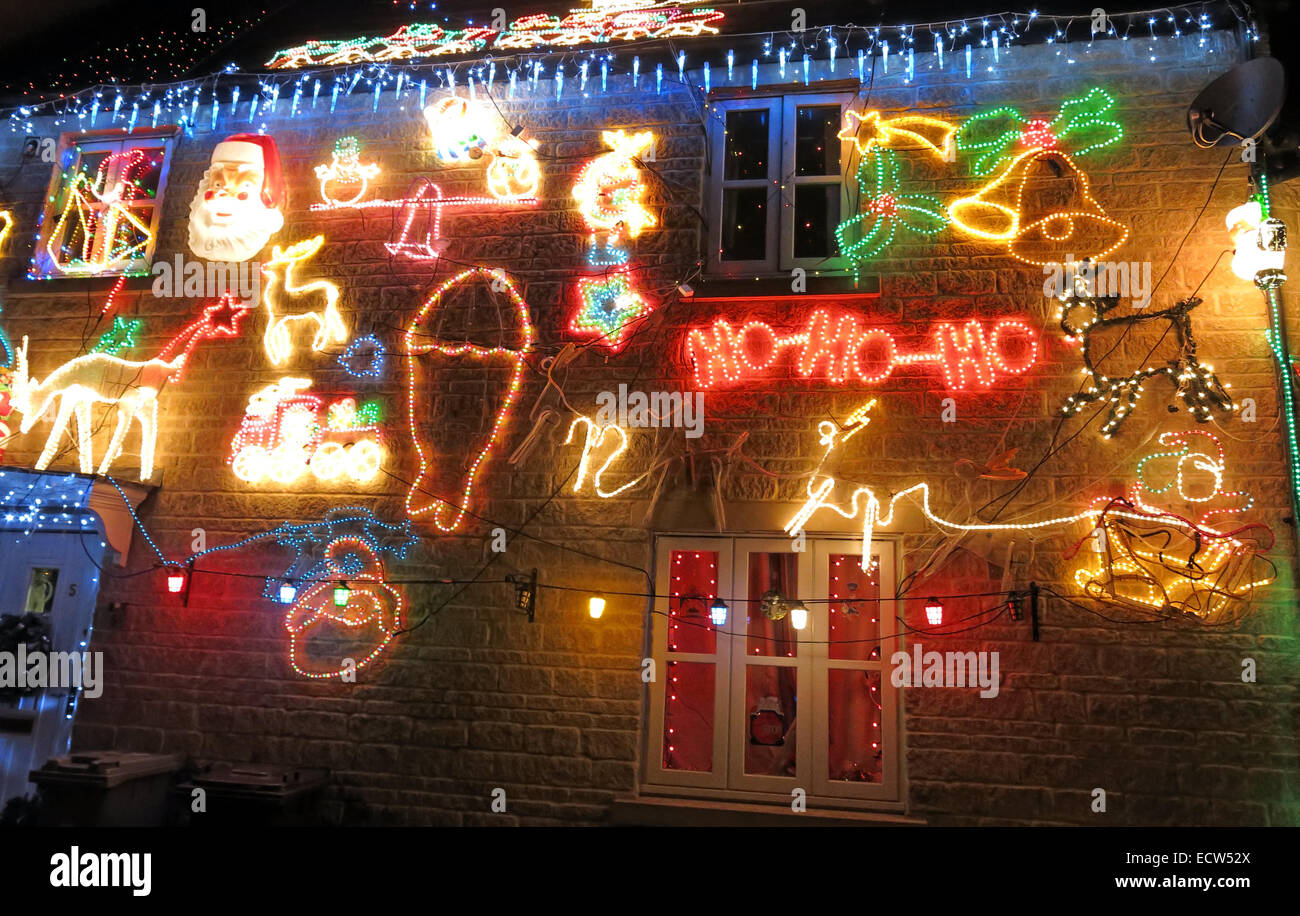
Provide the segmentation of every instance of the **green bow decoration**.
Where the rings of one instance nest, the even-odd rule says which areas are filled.
[[[943,206],[938,199],[930,195],[914,193],[900,193],[898,178],[899,164],[895,153],[883,148],[875,148],[862,157],[857,172],[857,180],[862,194],[860,212],[839,224],[836,230],[836,237],[841,253],[852,261],[856,280],[861,264],[883,251],[893,240],[899,227],[919,235],[933,235],[942,230],[948,222]],[[855,239],[850,240],[850,230],[858,229]]]
[[[1027,119],[1014,108],[1007,106],[976,114],[962,124],[955,136],[957,150],[977,154],[972,167],[974,174],[982,175],[1001,170],[1005,165],[1033,149],[1056,150],[1071,156],[1080,156],[1118,142],[1123,136],[1122,126],[1109,115],[1114,106],[1114,98],[1104,90],[1094,87],[1082,97],[1066,99],[1054,120]]]

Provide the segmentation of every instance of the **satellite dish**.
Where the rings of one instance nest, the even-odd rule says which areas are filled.
[[[1260,57],[1241,64],[1216,79],[1200,92],[1188,110],[1187,124],[1197,145],[1203,148],[1237,145],[1247,139],[1259,139],[1273,124],[1280,114],[1285,97],[1285,77],[1283,65],[1273,57]]]

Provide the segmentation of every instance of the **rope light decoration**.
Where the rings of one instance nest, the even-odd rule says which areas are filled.
[[[157,160],[147,157],[142,149],[134,148],[122,153],[114,153],[101,160],[94,175],[79,171],[74,174],[63,173],[65,203],[45,243],[46,252],[54,268],[65,275],[84,276],[120,272],[128,269],[146,254],[155,239],[151,227],[132,211],[131,205],[140,189],[137,176],[157,164]],[[108,184],[109,173],[121,169],[112,186]],[[80,237],[80,245],[70,244],[69,235]]]
[[[407,372],[407,412],[409,432],[418,457],[419,469],[405,499],[406,510],[413,519],[428,515],[438,530],[448,533],[458,529],[471,502],[477,477],[501,438],[521,386],[525,361],[533,346],[534,332],[527,304],[503,272],[471,267],[448,279],[426,301],[407,329],[403,338]],[[422,382],[418,357],[428,354],[463,358],[469,365],[503,363],[511,369],[509,382],[497,401],[491,430],[483,442],[471,444],[462,461],[450,457],[454,444],[448,443],[437,448],[423,437],[419,424],[423,402],[420,396]],[[504,346],[486,347],[458,341],[441,340],[430,332],[429,322],[451,290],[472,280],[485,281],[494,291],[500,289],[508,295],[519,319],[521,340],[516,347]],[[461,491],[450,499],[427,494],[424,490],[434,464],[443,462],[465,467]]]
[[[888,248],[900,228],[919,235],[930,236],[942,231],[947,224],[948,218],[939,200],[931,195],[900,192],[898,177],[899,166],[895,154],[884,148],[874,148],[860,158],[857,180],[861,193],[860,212],[841,222],[834,231],[841,253],[852,261],[856,280],[863,263]]]
[[[153,476],[158,417],[158,395],[168,382],[179,380],[196,346],[205,339],[238,334],[238,323],[248,309],[236,308],[230,297],[225,297],[205,309],[202,317],[182,331],[153,358],[143,361],[130,361],[109,352],[91,352],[65,362],[40,381],[29,375],[27,337],[16,355],[16,367],[11,383],[11,407],[24,415],[19,430],[25,435],[57,402],[54,423],[33,469],[42,471],[49,466],[70,423],[75,419],[77,427],[76,445],[80,469],[87,474],[94,472],[92,408],[100,404],[114,408],[116,425],[97,472],[104,476],[121,454],[132,422],[140,424],[140,479],[146,482]]]
[[[315,166],[314,172],[320,183],[320,191],[323,202],[336,207],[345,207],[359,202],[366,194],[370,181],[380,174],[381,168],[375,163],[361,163],[359,159],[361,144],[355,136],[343,136],[336,141],[330,163]],[[331,193],[331,188],[341,196],[342,189],[356,189],[352,196],[341,200]]]
[[[760,374],[771,368],[785,350],[796,350],[795,373],[801,379],[816,377],[838,384],[861,382],[874,385],[890,377],[900,367],[921,364],[937,364],[948,387],[956,389],[989,388],[1000,375],[1019,375],[1028,371],[1037,360],[1038,344],[1036,331],[1021,319],[1000,319],[986,333],[979,321],[973,319],[960,326],[942,322],[933,330],[933,350],[902,354],[892,334],[880,328],[860,329],[856,315],[819,308],[810,317],[803,331],[782,335],[764,322],[752,318],[735,330],[725,319],[717,319],[710,329],[698,328],[689,331],[686,342],[687,358],[694,367],[696,387],[711,388],[734,384]]]
[[[1026,152],[1072,152],[1073,156],[1080,157],[1119,142],[1123,137],[1122,125],[1111,116],[1115,103],[1114,97],[1100,87],[1092,87],[1084,96],[1066,99],[1053,119],[1027,118],[1013,107],[1005,106],[976,114],[964,121],[956,131],[954,139],[958,153],[975,153],[972,170],[976,175],[986,175],[1002,169],[1006,170]]]
[[[321,398],[305,393],[312,383],[307,379],[286,377],[255,392],[249,399],[245,415],[231,445],[228,461],[237,478],[252,484],[268,481],[289,486],[309,472],[319,482],[343,481],[360,484],[372,482],[379,473],[384,457],[380,428],[381,414],[378,402],[370,401],[358,407],[354,398],[345,397],[325,407]]]
[[[336,285],[321,278],[298,285],[293,274],[302,263],[314,257],[324,244],[324,235],[318,235],[283,248],[274,245],[271,257],[263,264],[262,271],[265,278],[262,300],[267,312],[267,325],[264,337],[264,347],[271,364],[278,366],[287,361],[294,351],[290,326],[300,321],[313,321],[317,327],[311,347],[313,351],[324,350],[331,342],[341,344],[347,342],[349,334],[337,306],[341,293]]]
[[[386,581],[382,562],[365,539],[354,537],[342,537],[326,545],[326,567],[346,585],[345,599],[341,605],[337,602],[335,581],[320,582],[301,595],[284,617],[284,625],[289,637],[289,663],[296,674],[313,679],[344,678],[373,662],[387,647],[402,624],[403,599],[401,592]],[[314,632],[321,628],[331,629],[370,650],[364,655],[342,648],[342,657],[330,664],[313,663],[305,642]],[[341,558],[349,553],[360,560],[361,569]]]
[[[289,69],[369,62],[376,63],[490,51],[519,51],[659,39],[682,38],[716,33],[725,13],[711,9],[692,8],[694,2],[628,2],[624,0],[593,0],[590,9],[572,11],[563,18],[542,13],[526,15],[510,23],[508,28],[472,27],[450,30],[433,23],[406,24],[387,36],[324,41],[316,40],[278,51],[266,65],[267,69]]]
[[[540,184],[540,169],[536,156],[539,141],[523,138],[508,131],[500,115],[484,105],[451,95],[425,107],[424,114],[434,143],[435,155],[443,162],[455,165],[466,164],[479,159],[487,159],[486,180],[489,192],[496,200],[512,202],[535,198]]]
[[[610,151],[588,162],[581,171],[571,192],[589,232],[588,264],[607,269],[598,276],[581,278],[576,282],[580,304],[571,317],[569,326],[574,335],[593,336],[613,353],[619,352],[625,344],[633,324],[655,308],[639,290],[629,269],[630,252],[624,241],[639,237],[643,231],[656,225],[657,220],[643,202],[647,190],[636,158],[654,149],[655,135],[650,130],[633,133],[619,130],[602,132],[602,138]]]
[[[879,148],[904,149],[920,149],[944,161],[951,161],[955,154],[955,142],[956,126],[941,119],[919,115],[907,115],[894,118],[884,118],[879,110],[850,110],[845,110],[845,123],[836,136],[841,140],[851,140],[860,155],[864,157]]]
[[[1191,329],[1190,312],[1203,302],[1198,298],[1187,298],[1164,310],[1136,312],[1120,316],[1108,316],[1118,306],[1118,299],[1066,298],[1057,314],[1062,328],[1071,342],[1079,344],[1085,374],[1089,377],[1090,387],[1081,393],[1068,397],[1062,408],[1064,415],[1075,415],[1091,404],[1105,400],[1111,405],[1100,432],[1105,439],[1114,435],[1136,406],[1145,390],[1146,381],[1154,377],[1163,377],[1169,380],[1193,418],[1199,423],[1209,422],[1215,410],[1230,417],[1237,408],[1228,391],[1231,385],[1220,382],[1211,365],[1201,363],[1197,356],[1197,345]],[[1174,333],[1176,351],[1163,364],[1132,367],[1122,376],[1104,372],[1093,363],[1092,348],[1094,338],[1112,328],[1126,329],[1145,322],[1168,322]]]
[[[1254,501],[1248,493],[1223,489],[1227,468],[1220,440],[1205,430],[1162,433],[1157,440],[1159,448],[1140,459],[1129,497],[1101,498],[1095,525],[1070,555],[1086,540],[1095,543],[1096,556],[1076,569],[1074,581],[1086,596],[1138,610],[1185,614],[1207,623],[1239,622],[1249,611],[1256,590],[1272,583],[1277,573],[1264,554],[1275,543],[1271,529],[1260,523],[1244,523],[1227,532],[1208,524],[1212,518],[1248,512]],[[1193,520],[1172,510],[1175,501],[1194,508],[1200,518]],[[1197,487],[1188,481],[1194,474],[1202,479]],[[1158,485],[1153,478],[1163,472],[1164,482]]]
[[[606,437],[613,433],[617,438],[617,444],[591,476],[592,488],[600,498],[612,498],[644,481],[650,472],[646,472],[609,492],[602,488],[601,477],[626,451],[628,444],[627,430],[617,424],[601,426],[588,417],[580,415],[571,422],[564,444],[569,446],[573,441],[574,432],[580,424],[585,425],[585,436],[582,453],[574,484],[574,492],[581,492],[591,468],[594,452],[604,446]]]

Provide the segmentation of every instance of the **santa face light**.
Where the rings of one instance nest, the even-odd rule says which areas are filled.
[[[284,185],[276,145],[272,138],[259,135],[241,134],[227,138],[214,148],[210,168],[206,171],[191,203],[189,227],[189,247],[194,254],[213,261],[242,262],[254,257],[283,226]]]

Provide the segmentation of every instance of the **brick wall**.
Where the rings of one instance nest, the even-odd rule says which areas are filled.
[[[880,404],[844,471],[890,491],[927,478],[939,513],[964,519],[1007,485],[958,479],[953,462],[1016,446],[1022,468],[1039,458],[1056,425],[1055,409],[1077,384],[1080,361],[1053,322],[1041,272],[971,240],[900,241],[878,265],[882,296],[845,304],[897,329],[900,342],[921,341],[936,320],[1021,316],[1042,332],[1035,368],[982,394],[956,394],[958,422],[940,422],[945,389],[934,371],[900,371],[883,385],[831,387],[769,379],[708,396],[704,438],[659,440],[675,456],[649,520],[648,486],[606,501],[570,492],[578,448],[561,444],[567,419],[550,427],[523,462],[507,465],[545,384],[540,359],[561,348],[586,235],[568,193],[583,162],[602,152],[602,128],[654,129],[659,137],[651,191],[660,225],[635,242],[634,259],[662,306],[621,356],[586,347],[556,376],[572,406],[592,413],[595,393],[626,384],[651,391],[691,385],[682,345],[687,329],[751,306],[681,302],[670,289],[698,260],[705,146],[699,108],[679,86],[662,93],[615,93],[557,103],[545,92],[501,107],[543,145],[542,202],[534,208],[465,210],[445,217],[450,246],[438,274],[387,257],[393,217],[386,211],[306,212],[319,197],[312,171],[344,132],[361,137],[364,159],[382,164],[378,193],[396,197],[415,176],[433,174],[447,195],[480,193],[481,166],[440,169],[416,106],[342,99],[337,112],[267,118],[285,161],[291,203],[280,244],[323,232],[328,241],[312,268],[343,287],[342,307],[354,335],[374,332],[396,351],[402,328],[455,263],[504,268],[523,290],[540,337],[513,426],[480,483],[472,520],[457,534],[425,537],[406,562],[389,564],[393,579],[486,578],[538,566],[544,583],[580,590],[542,590],[534,625],[514,611],[511,586],[407,585],[411,620],[425,620],[351,686],[302,681],[287,667],[281,608],[261,598],[262,576],[282,570],[284,550],[261,546],[201,561],[187,609],[163,593],[160,573],[105,580],[93,647],[107,654],[105,696],[81,707],[75,744],[185,753],[196,758],[330,767],[336,777],[329,815],[353,824],[599,823],[613,797],[637,786],[646,614],[644,592],[653,530],[712,530],[707,507],[720,457],[731,534],[778,532],[818,456],[815,423],[878,396]],[[1278,536],[1279,580],[1240,630],[1142,622],[1102,607],[1103,617],[1054,598],[1044,601],[1041,642],[1008,619],[946,640],[943,648],[999,650],[1004,684],[996,700],[957,690],[907,690],[905,732],[909,810],[935,823],[1296,823],[1299,819],[1293,536],[1262,300],[1223,264],[1204,282],[1194,323],[1203,356],[1257,406],[1258,422],[1224,426],[1231,471]],[[1194,148],[1182,123],[1189,98],[1241,54],[1231,36],[1215,35],[1211,57],[1188,41],[1148,68],[1134,45],[1100,44],[1067,67],[1053,47],[1015,48],[992,78],[926,74],[911,86],[881,75],[869,95],[872,107],[965,115],[994,104],[1050,115],[1059,100],[1098,84],[1117,96],[1125,142],[1080,162],[1107,212],[1134,232],[1122,255],[1163,273],[1208,195],[1224,156]],[[397,448],[381,482],[356,494],[313,483],[278,492],[244,486],[224,462],[249,393],[283,375],[266,364],[257,315],[237,340],[203,344],[184,382],[164,392],[158,487],[140,512],[154,538],[171,556],[188,554],[193,527],[204,527],[209,545],[235,541],[283,520],[312,521],[342,502],[371,506],[381,518],[400,518],[414,456]],[[1122,492],[1150,434],[1187,425],[1186,414],[1166,414],[1166,390],[1158,382],[1115,441],[1083,432],[1038,474],[1000,518],[1020,521],[1078,509],[1096,494]],[[49,169],[26,164],[9,186],[20,232],[7,251],[4,321],[12,337],[31,336],[35,374],[76,353],[103,298],[19,281]],[[1222,214],[1245,199],[1245,167],[1233,159],[1154,300],[1161,308],[1195,289],[1227,243]],[[189,198],[218,139],[247,126],[219,124],[177,144],[156,257],[184,252]],[[914,596],[997,590],[1004,556],[977,533]],[[1071,594],[1068,551],[1082,529],[1019,543],[1013,576]],[[125,293],[117,312],[146,319],[141,353],[162,344],[197,312],[196,303]],[[328,354],[314,356],[300,345],[290,370],[310,374],[320,392],[356,388]],[[912,570],[941,543],[940,533],[915,518],[896,529]],[[385,379],[363,393],[384,398],[397,440],[405,390],[395,357]],[[944,196],[974,184],[941,172],[913,176]],[[584,587],[606,590],[611,604],[598,624],[586,616]],[[523,529],[500,557],[486,543],[492,526]],[[40,432],[15,442],[5,461],[31,464]],[[652,434],[635,435],[627,468],[650,461]],[[129,571],[146,571],[154,558],[137,535]],[[1295,189],[1276,194],[1278,215],[1294,225]],[[787,315],[804,303],[756,302],[752,310]],[[493,788],[507,790],[509,814],[487,813]],[[1257,659],[1259,683],[1240,683],[1242,657]],[[1090,813],[1093,788],[1107,789],[1108,814]],[[1138,359],[1148,341],[1135,334],[1123,355]],[[4,137],[0,157],[14,157],[19,137]],[[471,396],[484,378],[457,380]]]

